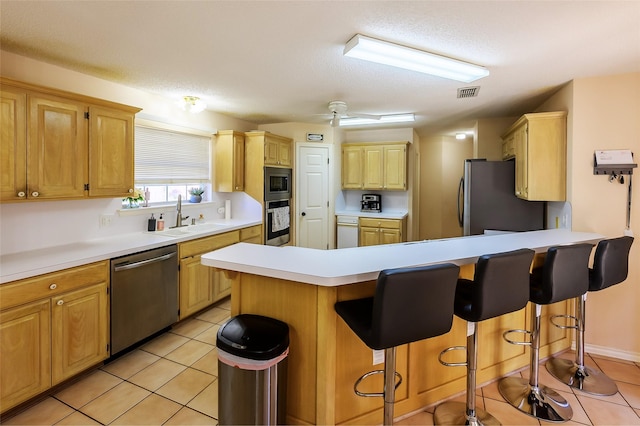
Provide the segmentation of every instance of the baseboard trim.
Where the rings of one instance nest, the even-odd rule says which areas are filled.
[[[613,348],[605,347],[597,345],[593,345],[585,344],[585,352],[589,354],[605,356],[613,358],[635,362],[640,362],[640,353],[627,351],[622,350]],[[576,350],[576,346],[575,341],[572,341],[571,349]]]

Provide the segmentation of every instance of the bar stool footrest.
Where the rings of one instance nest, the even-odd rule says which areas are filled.
[[[499,381],[498,387],[501,394],[507,402],[525,414],[535,418],[551,422],[564,422],[570,420],[573,415],[573,410],[567,401],[559,394],[552,389],[545,386],[541,385],[536,388],[532,387],[527,379],[516,377],[508,377]]]
[[[375,370],[366,373],[356,380],[354,387],[354,391],[356,395],[364,397],[383,397],[385,396],[384,392],[362,392],[358,390],[358,386],[362,381],[371,376],[378,374],[384,374],[384,370]],[[395,390],[399,387],[402,382],[402,376],[397,372],[393,372],[398,379],[395,385]]]
[[[531,346],[531,341],[516,341],[510,339],[506,336],[512,333],[520,333],[527,334],[531,337],[532,333],[530,330],[516,329],[511,329],[513,330],[508,330],[503,333],[503,339],[507,342],[511,344],[518,345]]]
[[[546,367],[550,374],[562,382],[571,387],[590,394],[603,396],[614,395],[619,391],[614,381],[603,373],[586,366],[580,366],[573,361],[560,358],[552,358],[546,363]]]
[[[550,317],[550,321],[552,325],[558,328],[563,329],[578,329],[578,318],[572,315],[564,314],[556,314],[558,315],[553,315]],[[570,319],[576,322],[572,325],[559,324],[554,321],[558,318]]]
[[[440,353],[438,357],[438,361],[443,365],[449,367],[463,366],[467,366],[467,362],[459,362],[455,363],[449,362],[444,361],[442,358],[445,354],[451,351],[458,350],[465,350],[466,352],[467,347],[465,346],[453,346],[447,348],[440,352]]]
[[[475,409],[475,416],[468,416],[466,404],[461,402],[449,401],[441,404],[436,407],[434,413],[434,425],[460,425],[479,426],[483,425],[490,426],[498,426],[502,424],[492,415],[486,411],[479,409]]]

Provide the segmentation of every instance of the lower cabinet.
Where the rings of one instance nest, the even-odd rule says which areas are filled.
[[[0,398],[2,402],[2,411],[8,410],[59,383],[99,363],[108,357],[108,281],[109,273],[108,262],[104,261],[54,273],[0,285]]]
[[[261,225],[251,227],[186,242],[178,244],[180,262],[179,283],[179,319],[181,320],[205,308],[231,294],[231,281],[222,271],[201,264],[201,256],[208,252],[234,244],[241,241],[260,244],[262,240]]]
[[[367,218],[361,217],[359,220],[359,246],[367,246],[397,243],[405,241],[406,232],[404,219],[385,219]]]

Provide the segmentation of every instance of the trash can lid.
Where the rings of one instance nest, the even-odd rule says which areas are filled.
[[[232,318],[222,325],[217,334],[217,346],[228,353],[250,359],[259,360],[266,360],[277,357],[287,350],[289,343],[289,328],[286,323],[272,318],[250,314],[241,314]]]

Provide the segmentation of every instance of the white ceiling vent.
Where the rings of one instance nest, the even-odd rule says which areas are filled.
[[[457,98],[466,98],[477,97],[478,93],[480,89],[480,86],[473,86],[475,87],[471,87],[459,88],[457,91]]]

